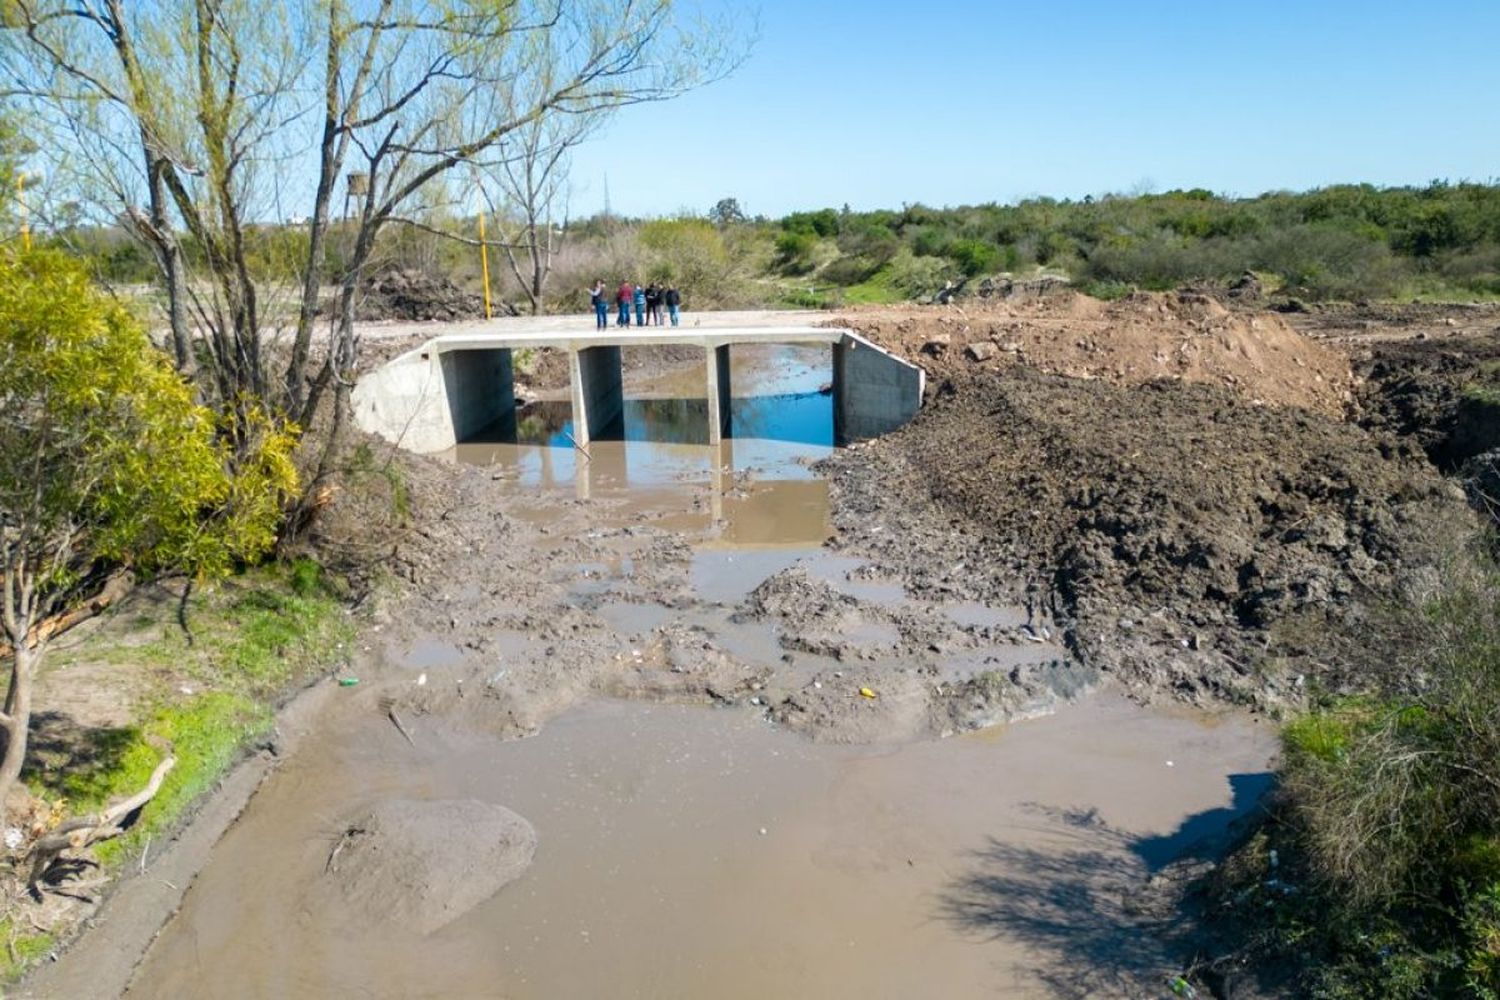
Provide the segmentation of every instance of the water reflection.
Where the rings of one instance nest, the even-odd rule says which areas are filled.
[[[718,543],[739,546],[819,545],[829,534],[827,484],[814,475],[808,465],[833,452],[833,397],[817,389],[829,376],[825,351],[809,357],[805,348],[780,348],[772,356],[736,358],[735,388],[744,394],[731,400],[731,433],[716,449],[708,444],[708,406],[705,398],[683,398],[688,373],[676,372],[661,379],[669,395],[625,399],[623,415],[582,449],[576,446],[569,401],[540,400],[525,405],[510,423],[498,422],[456,447],[451,456],[465,463],[497,467],[518,490],[571,491],[576,498],[621,500],[632,511],[648,511],[665,526],[686,530],[716,528]]]

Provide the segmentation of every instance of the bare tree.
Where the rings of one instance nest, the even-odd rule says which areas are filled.
[[[496,217],[502,225],[500,242],[513,276],[528,299],[533,315],[542,312],[544,293],[566,224],[560,230],[555,224],[558,211],[566,212],[567,189],[572,149],[587,139],[603,121],[603,113],[542,117],[517,129],[501,147],[501,161],[488,172],[501,193]],[[493,212],[496,206],[486,193],[486,202]]]
[[[630,104],[668,99],[730,70],[740,53],[720,40],[748,36],[680,16],[670,0],[298,0],[275,5],[249,0],[10,0],[0,59],[7,97],[51,130],[50,154],[78,179],[76,197],[114,208],[158,263],[178,365],[188,368],[196,352],[206,371],[203,384],[220,410],[231,415],[262,400],[304,427],[326,411],[329,433],[308,492],[319,488],[344,419],[357,350],[354,311],[361,280],[385,226],[405,221],[419,191],[468,164],[501,171],[534,130],[548,151],[551,119],[580,120]],[[294,280],[278,284],[256,263],[265,225],[294,205],[308,206]],[[365,178],[348,220],[334,218],[335,199],[354,173]],[[326,318],[326,343],[315,351],[315,331]],[[325,281],[334,287],[331,307],[320,300]]]

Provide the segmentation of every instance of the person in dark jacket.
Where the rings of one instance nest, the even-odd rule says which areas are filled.
[[[679,325],[679,311],[681,300],[679,291],[673,286],[669,286],[663,294],[663,300],[670,318],[671,325],[675,327]]]
[[[646,305],[646,325],[661,325],[661,292],[654,282],[648,285],[645,293]]]
[[[596,329],[605,330],[608,326],[608,306],[605,288],[602,279],[598,279],[590,291],[590,300],[596,316]]]
[[[618,309],[617,327],[628,327],[630,323],[630,312],[634,291],[632,285],[628,282],[622,282],[617,291],[616,298]]]
[[[634,290],[635,321],[637,326],[645,326],[645,311],[646,299],[644,287],[637,284]]]

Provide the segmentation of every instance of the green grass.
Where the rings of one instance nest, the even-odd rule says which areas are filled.
[[[55,936],[44,932],[28,932],[18,933],[12,920],[8,919],[0,920],[0,936],[8,946],[0,954],[0,982],[13,982],[29,964],[47,955],[55,945]]]
[[[141,725],[132,729],[118,756],[96,768],[63,776],[57,789],[65,796],[74,814],[97,812],[111,800],[126,797],[144,787],[169,746],[178,760],[157,794],[128,833],[118,839],[100,844],[95,852],[100,862],[110,867],[135,854],[146,841],[173,827],[189,807],[205,792],[211,789],[234,761],[242,748],[268,731],[274,721],[270,706],[239,693],[210,692],[159,708]]]
[[[906,301],[907,296],[891,285],[885,272],[878,272],[865,282],[847,287],[844,291],[844,301],[851,305],[877,305],[894,304]]]
[[[79,736],[83,751],[59,769],[34,759],[27,780],[35,794],[53,801],[62,800],[69,815],[89,814],[141,790],[168,751],[178,761],[136,823],[123,837],[97,845],[93,855],[107,871],[118,871],[151,840],[162,841],[206,793],[212,790],[242,753],[274,725],[273,698],[296,681],[344,661],[355,630],[316,561],[301,560],[259,568],[195,594],[190,602],[191,642],[175,622],[172,602],[163,602],[147,613],[132,611],[115,623],[130,635],[119,639],[103,628],[71,655],[150,675],[155,691],[134,726],[87,731]],[[10,948],[0,958],[0,983],[14,981],[29,963],[53,949],[53,936],[42,933],[14,933],[8,921],[0,921]]]

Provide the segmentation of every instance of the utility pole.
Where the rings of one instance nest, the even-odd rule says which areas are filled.
[[[29,252],[32,247],[26,201],[24,195],[26,175],[23,171],[17,171],[16,178],[16,189],[21,225],[21,232],[23,249]]]
[[[486,238],[485,233],[485,206],[481,204],[478,215],[478,232],[480,244],[483,290],[483,296],[485,316],[487,320],[492,318],[490,281]]]

